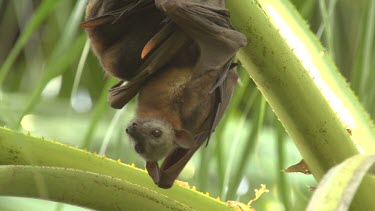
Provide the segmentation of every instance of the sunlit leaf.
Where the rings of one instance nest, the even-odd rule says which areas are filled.
[[[328,172],[321,181],[317,189],[316,189],[307,209],[309,211],[323,210],[328,211],[337,211],[348,210],[352,200],[363,178],[368,170],[375,162],[375,155],[357,155],[346,160],[340,164],[334,167],[330,170]]]

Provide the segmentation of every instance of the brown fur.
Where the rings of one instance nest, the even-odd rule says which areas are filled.
[[[203,123],[212,111],[214,101],[216,97],[215,94],[210,93],[210,91],[217,80],[217,75],[219,70],[209,72],[201,77],[194,77],[194,66],[187,66],[181,67],[179,62],[178,65],[169,65],[151,79],[144,84],[139,93],[138,99],[137,118],[153,118],[163,120],[168,122],[172,125],[174,129],[185,129],[189,131],[193,134],[201,128]],[[191,57],[198,57],[194,54],[185,55]]]
[[[182,102],[184,101],[184,92],[185,88],[191,77],[191,68],[177,68],[171,67],[171,68],[162,72],[154,77],[145,84],[141,89],[139,93],[138,100],[137,118],[151,118],[162,119],[167,121],[176,129],[181,129],[182,125],[182,120],[180,116],[181,107],[183,106]]]

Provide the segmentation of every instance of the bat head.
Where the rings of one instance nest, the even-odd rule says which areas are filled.
[[[183,129],[179,130],[174,129],[171,124],[166,121],[157,119],[136,119],[132,121],[126,129],[126,132],[129,136],[132,144],[135,151],[147,161],[157,161],[162,159],[169,153],[178,147],[186,148],[190,148],[194,143],[191,133]]]

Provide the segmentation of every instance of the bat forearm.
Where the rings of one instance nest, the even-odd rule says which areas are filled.
[[[216,10],[225,9],[225,0],[155,0],[155,3],[156,7],[167,14],[173,14],[176,10],[176,9],[184,7],[184,5],[200,5],[204,7],[210,7]]]
[[[225,0],[189,0],[192,2],[198,3],[202,3],[208,5],[216,6],[218,7],[225,8]]]
[[[212,4],[213,5],[215,5],[222,8],[225,8],[225,0],[205,0],[208,2]]]

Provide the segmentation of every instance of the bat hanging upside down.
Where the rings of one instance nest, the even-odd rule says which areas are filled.
[[[246,44],[246,38],[240,33],[234,30],[229,21],[229,12],[224,8],[225,0],[90,0],[86,13],[86,21],[80,25],[87,31],[94,51],[106,72],[122,80],[110,90],[109,102],[113,108],[121,108],[138,94],[136,117],[126,129],[136,152],[146,160],[146,167],[150,176],[157,185],[162,188],[170,188],[175,180],[189,160],[204,142],[208,140],[223,115],[231,97],[238,76],[232,68],[232,61],[237,51]],[[160,168],[157,161],[164,159]],[[126,81],[125,85],[121,84]]]

